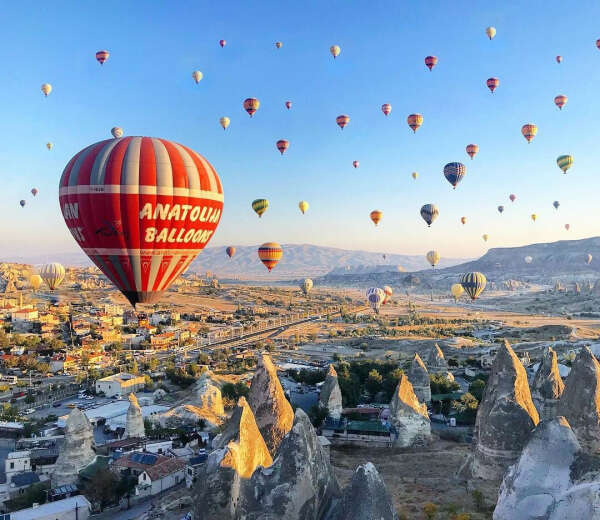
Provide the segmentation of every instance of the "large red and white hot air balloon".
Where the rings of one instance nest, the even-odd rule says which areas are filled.
[[[170,285],[190,264],[212,237],[219,223],[223,207],[223,189],[217,173],[210,163],[198,153],[182,145],[164,139],[145,137],[125,137],[98,142],[85,148],[74,156],[65,167],[59,184],[59,202],[67,226],[82,249],[133,305],[156,302]]]

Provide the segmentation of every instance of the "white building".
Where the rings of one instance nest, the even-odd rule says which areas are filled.
[[[87,520],[90,516],[91,503],[82,495],[79,495],[40,505],[10,513],[10,520]]]
[[[12,475],[19,473],[31,471],[31,455],[30,451],[16,451],[8,454],[7,458],[5,461],[5,472],[7,481],[10,482]]]
[[[142,389],[145,387],[145,381],[144,376],[137,376],[126,373],[119,373],[97,380],[95,388],[97,393],[103,392],[106,397],[117,397],[124,396]]]

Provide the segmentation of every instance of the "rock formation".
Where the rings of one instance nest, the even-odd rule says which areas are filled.
[[[408,378],[411,384],[415,394],[421,403],[422,402],[427,403],[431,401],[431,394],[429,374],[425,365],[419,355],[415,353],[410,369],[408,373]]]
[[[576,435],[584,450],[592,453],[600,452],[600,364],[596,359],[589,347],[583,347],[578,354],[574,362],[558,405],[558,414],[565,416]]]
[[[582,453],[580,444],[565,418],[560,416],[540,422],[532,434],[517,463],[511,467],[505,476],[500,488],[498,501],[493,516],[493,520],[555,520],[599,518],[600,504],[600,457],[590,457]]]
[[[551,347],[548,347],[536,372],[531,387],[531,391],[532,399],[541,419],[547,419],[556,416],[558,403],[564,389],[564,385],[559,372],[556,353]]]
[[[394,393],[390,406],[390,421],[392,425],[396,436],[394,445],[400,447],[406,447],[411,446],[417,442],[422,442],[430,436],[430,422],[426,404],[419,402],[416,396],[412,385],[406,375],[403,374]]]
[[[52,485],[55,487],[74,483],[78,480],[78,472],[92,462],[95,459],[93,429],[91,423],[85,414],[79,408],[74,408],[68,416],[64,430],[65,434],[64,444],[60,449],[54,472],[52,476]]]
[[[330,364],[327,376],[324,383],[321,388],[319,399],[319,405],[324,408],[327,408],[329,412],[329,416],[336,420],[340,419],[342,411],[342,396],[338,381],[338,377],[333,364]]]
[[[274,365],[269,355],[263,354],[259,359],[258,365],[250,387],[248,402],[254,414],[258,426],[271,454],[275,454],[282,439],[291,428],[294,420],[294,414],[291,406],[285,396]]]
[[[221,391],[219,387],[214,384],[211,378],[211,372],[207,371],[198,379],[194,389],[194,395],[195,399],[192,404],[203,409],[210,410],[215,416],[223,416],[225,413],[223,404]]]
[[[344,489],[341,501],[332,516],[336,520],[397,520],[397,516],[390,496],[383,480],[372,463],[369,462],[357,468],[348,486]]]
[[[474,434],[475,451],[471,463],[471,473],[473,477],[491,481],[500,481],[509,465],[516,461],[530,434],[539,421],[539,415],[532,401],[525,369],[508,343],[504,342],[498,349],[477,415]]]
[[[129,400],[130,404],[127,412],[124,438],[141,438],[145,437],[145,431],[143,418],[141,409],[137,399],[134,393],[129,393]]]
[[[428,355],[427,362],[427,367],[430,372],[439,373],[444,373],[448,371],[448,364],[446,360],[442,351],[436,342],[431,349]]]

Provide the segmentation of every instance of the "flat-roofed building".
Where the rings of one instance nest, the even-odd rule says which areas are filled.
[[[95,388],[97,393],[103,392],[106,397],[124,396],[144,388],[145,384],[145,380],[143,376],[138,376],[126,373],[119,373],[97,380]]]

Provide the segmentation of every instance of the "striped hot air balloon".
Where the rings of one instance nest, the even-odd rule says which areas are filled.
[[[330,48],[330,52],[334,59],[338,57],[341,52],[341,50],[340,46],[336,45],[332,45]]]
[[[382,217],[382,211],[378,210],[374,210],[370,212],[370,217],[374,224],[377,226]]]
[[[439,262],[440,258],[440,254],[435,250],[431,250],[426,254],[426,258],[429,264],[433,267]]]
[[[88,256],[125,296],[132,305],[155,302],[190,264],[209,241],[218,226],[223,208],[223,189],[217,173],[206,159],[191,149],[164,139],[145,137],[123,137],[99,142],[87,147],[73,157],[64,169],[60,183],[59,198],[64,219],[73,236]]]
[[[257,199],[252,202],[252,208],[258,215],[260,219],[262,215],[267,209],[269,205],[269,201],[267,199],[261,198],[262,199]]]
[[[388,116],[390,112],[391,114],[392,108],[391,104],[387,103],[386,103],[381,106],[381,109],[385,116]]]
[[[283,250],[281,246],[277,243],[273,242],[268,242],[261,245],[258,249],[258,257],[267,268],[269,272],[273,269],[283,256]]]
[[[434,204],[426,204],[421,207],[420,212],[421,216],[425,221],[428,225],[428,228],[434,222],[439,215],[438,207]]]
[[[555,105],[561,110],[564,105],[568,102],[568,98],[566,95],[560,94],[562,95],[557,95],[554,99]]]
[[[463,275],[460,282],[463,288],[468,295],[474,300],[478,298],[485,288],[487,282],[486,278],[482,273],[478,272],[471,272]]]
[[[366,290],[366,296],[369,303],[374,312],[378,314],[381,306],[385,299],[385,294],[383,290],[379,288],[373,287]]]
[[[308,278],[306,278],[301,282],[300,287],[304,295],[308,295],[311,290],[313,287],[313,283],[312,279]]]
[[[423,122],[423,116],[420,114],[410,114],[407,118],[407,122],[409,126],[413,131],[415,134],[418,129],[419,129]]]
[[[494,93],[494,92],[499,85],[499,79],[494,77],[490,78],[489,78],[486,83],[491,92]]]
[[[275,45],[277,49],[278,49],[282,48],[282,44],[283,45],[281,41],[277,41],[276,43],[275,41]]]
[[[235,255],[236,251],[236,248],[233,246],[228,246],[226,249],[226,254],[227,254],[229,258],[231,258]]]
[[[42,279],[46,284],[50,290],[55,290],[62,282],[65,276],[65,269],[60,263],[54,262],[42,266],[39,273]]]
[[[556,62],[560,64],[563,60],[563,57],[559,55],[557,55],[556,58]]]
[[[431,71],[433,67],[437,64],[438,60],[439,59],[435,56],[427,56],[425,59],[425,64],[428,68]]]
[[[385,293],[384,301],[382,302],[384,305],[389,302],[393,293],[393,292],[392,288],[386,285],[386,286],[383,287],[384,295]]]
[[[358,168],[360,164],[358,160],[354,160],[353,162],[353,166],[354,168]]]
[[[570,155],[561,155],[556,160],[558,167],[562,170],[565,175],[567,171],[569,169],[570,169],[573,163],[573,157]]]
[[[111,129],[111,133],[114,138],[121,138],[123,135],[123,129],[120,127],[114,127]]]
[[[336,122],[341,129],[343,130],[345,126],[349,123],[350,119],[351,118],[347,115],[340,115],[336,117]]]
[[[524,124],[522,127],[521,132],[525,139],[530,143],[536,135],[538,130],[536,125],[531,123],[527,123],[529,124]]]
[[[96,52],[96,59],[102,66],[104,63],[108,58],[110,54],[109,51],[105,50],[101,50]]]
[[[468,144],[466,147],[466,151],[469,156],[470,156],[471,160],[472,160],[474,156],[478,153],[479,149],[479,146],[476,144]]]
[[[457,162],[453,162],[445,165],[443,171],[444,176],[447,180],[453,187],[455,189],[459,182],[463,179],[466,174],[466,167],[464,164]]]
[[[281,139],[276,142],[276,147],[280,152],[282,156],[287,149],[288,149],[289,145],[289,141],[284,139]]]
[[[286,100],[285,105],[288,110],[291,109],[292,105],[292,102],[291,101],[287,101]]]
[[[260,107],[260,103],[258,99],[254,98],[248,98],[243,101],[243,106],[247,113],[252,117]]]
[[[600,48],[600,39],[597,39],[596,41],[596,45],[599,50]]]
[[[220,41],[219,39],[219,44],[222,48],[225,47],[226,43],[226,40],[222,39]]]

